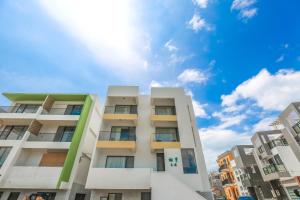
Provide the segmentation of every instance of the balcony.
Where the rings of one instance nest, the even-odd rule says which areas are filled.
[[[274,139],[276,140],[272,140],[272,141],[268,143],[269,148],[272,149],[279,146],[288,146],[288,144],[286,140],[284,139]]]
[[[46,110],[44,109],[41,114],[41,115],[38,116],[37,120],[44,124],[51,123],[55,123],[59,125],[73,125],[77,120],[78,122],[81,112],[81,108],[79,109],[70,110],[67,108],[52,108],[48,110]]]
[[[40,133],[37,135],[31,134],[25,143],[23,148],[33,148],[40,149],[38,148],[61,149],[68,149],[71,143],[72,137],[68,138],[64,137],[65,138],[55,139],[56,133]]]
[[[178,137],[173,135],[174,134],[164,133],[153,133],[151,136],[151,151],[160,150],[167,148],[181,148],[181,145]]]
[[[228,167],[226,164],[222,164],[221,166],[220,164],[219,171],[220,172],[221,172],[229,168]]]
[[[103,119],[107,121],[118,121],[133,122],[135,125],[138,118],[137,109],[137,105],[119,105],[115,106],[106,106],[104,112]]]
[[[234,183],[233,182],[231,179],[225,178],[227,179],[224,179],[221,181],[223,186],[230,184]]]
[[[11,168],[11,169],[8,173],[6,178],[3,180],[1,188],[14,188],[19,189],[21,188],[26,189],[30,189],[34,188],[39,189],[56,189],[57,182],[59,179],[60,174],[62,169],[62,167],[49,167],[27,166],[15,166]]]
[[[117,149],[130,150],[135,151],[136,149],[136,137],[135,133],[130,133],[126,132],[126,133],[115,132],[105,131],[101,131],[98,138],[97,145],[96,143],[97,148],[102,149]]]
[[[177,118],[175,106],[155,106],[155,108],[153,108],[151,118],[152,123],[157,124],[155,123],[168,122],[177,122]]]
[[[24,105],[16,106],[1,106],[0,109],[0,121],[2,121],[6,123],[7,124],[13,124],[24,123],[28,124],[29,123],[35,118],[36,118],[40,105],[31,105],[29,104],[25,106],[25,103]]]
[[[89,171],[86,186],[87,189],[142,189],[150,189],[151,172],[151,168],[91,168]]]
[[[280,172],[286,172],[286,170],[284,166],[282,165],[271,164],[263,168],[264,174],[267,175]]]

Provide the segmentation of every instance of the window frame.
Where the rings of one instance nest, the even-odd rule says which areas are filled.
[[[126,159],[125,162],[125,166],[123,167],[117,167],[120,168],[129,168],[127,169],[132,168],[134,168],[134,156],[106,156],[105,168],[110,168],[112,167],[107,167],[108,162],[107,162],[109,158],[119,158],[117,157],[121,158],[125,158]],[[132,166],[128,166],[129,162],[129,159],[132,159]]]
[[[186,174],[198,174],[198,168],[197,161],[195,153],[194,148],[182,148],[181,151],[182,165],[183,169],[183,173]],[[193,155],[192,160],[193,158],[194,166],[192,169],[191,165],[189,168],[185,167],[184,162],[185,160],[184,155],[185,155],[184,151],[188,152],[186,154],[187,155],[191,155],[188,153],[190,151]],[[195,170],[193,171],[188,171],[190,170]],[[188,159],[187,157],[186,159]]]

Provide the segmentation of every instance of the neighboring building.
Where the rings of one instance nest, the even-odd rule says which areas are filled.
[[[151,88],[151,95],[143,95],[139,94],[139,88],[132,86],[111,86],[108,90],[100,129],[93,153],[87,181],[86,188],[92,190],[91,195],[91,200],[142,200],[180,200],[184,199],[191,200],[197,200],[212,199],[202,148],[195,120],[191,97],[186,95],[182,88]]]
[[[83,199],[89,199],[90,193],[85,187],[86,180],[91,153],[93,149],[92,145],[95,138],[94,134],[99,130],[99,125],[100,117],[98,109],[99,103],[96,96],[83,94],[34,94],[12,93],[3,94],[12,102],[11,106],[5,107],[0,107],[0,199],[5,200],[21,200],[26,196],[39,193],[47,196],[49,200],[57,199],[62,200],[74,199],[78,200]]]
[[[233,161],[233,156],[231,152],[232,151],[227,151],[222,154],[218,156],[217,161],[219,168],[220,175],[223,187],[227,200],[237,200],[237,199],[239,196],[238,187],[235,180],[234,176],[233,165],[232,167]]]
[[[281,130],[274,130],[270,131],[265,131],[257,132],[251,139],[253,144],[255,148],[254,153],[255,158],[262,175],[265,182],[269,182],[271,184],[272,190],[271,190],[273,197],[281,200],[288,199],[298,199],[300,198],[295,196],[294,189],[299,190],[299,184],[296,178],[300,171],[300,164],[296,156],[289,145],[283,134]]]
[[[209,174],[209,179],[211,187],[212,192],[214,197],[214,199],[224,197],[225,195],[224,190],[222,186],[222,183],[220,177],[220,173],[218,172],[212,172],[210,173]]]
[[[257,165],[253,154],[254,146],[252,145],[238,145],[233,147],[231,151],[232,152],[235,165],[234,166],[234,174],[236,182],[237,183],[240,196],[251,196],[259,200],[271,199],[272,195],[270,191],[272,189],[268,183],[265,183],[259,170]]]

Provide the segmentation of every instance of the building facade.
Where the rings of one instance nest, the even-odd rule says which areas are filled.
[[[271,191],[273,198],[278,199],[290,199],[295,200],[300,198],[296,196],[295,190],[299,190],[299,184],[297,181],[297,174],[299,174],[300,164],[298,160],[291,147],[284,136],[283,130],[272,130],[270,131],[265,131],[257,132],[252,138],[252,142],[254,146],[254,156],[263,177],[264,181],[270,183],[271,187]]]
[[[222,183],[225,194],[227,200],[237,200],[240,195],[238,190],[238,186],[235,179],[234,174],[235,162],[234,164],[233,156],[231,151],[227,151],[222,154],[218,156],[217,161],[218,167],[219,165],[219,170]]]
[[[86,180],[93,148],[93,141],[95,141],[95,135],[99,129],[100,113],[98,98],[94,95],[80,94],[34,94],[12,93],[3,93],[11,102],[11,106],[4,107],[0,107],[0,200],[21,200],[26,197],[41,195],[49,200],[59,199],[60,200],[81,200],[90,198],[90,192],[85,187]]]
[[[214,197],[214,199],[225,197],[224,188],[223,190],[222,182],[220,177],[220,173],[218,172],[210,172],[209,175],[209,179],[211,187],[212,193]]]
[[[269,184],[264,181],[255,160],[253,153],[254,149],[254,145],[238,145],[233,147],[231,151],[233,155],[234,163],[235,161],[234,173],[235,179],[237,183],[240,196],[251,196],[259,200],[271,199],[272,197],[270,192],[271,188]]]
[[[146,200],[150,199],[155,200],[174,200],[191,199],[196,200],[213,199],[210,188],[201,144],[195,120],[191,97],[186,95],[182,88],[151,88],[151,95],[140,95],[138,87],[130,86],[110,86],[108,90],[101,122],[101,128],[98,134],[98,138],[95,142],[89,171],[86,186],[87,190],[91,190],[91,200]]]

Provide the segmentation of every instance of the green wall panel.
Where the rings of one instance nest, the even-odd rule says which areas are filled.
[[[72,171],[75,160],[77,153],[82,137],[82,136],[87,120],[93,101],[91,97],[91,96],[88,95],[85,100],[85,101],[79,120],[76,127],[72,141],[70,145],[64,165],[59,179],[57,184],[57,188],[59,188],[61,184],[61,182],[68,182]]]

